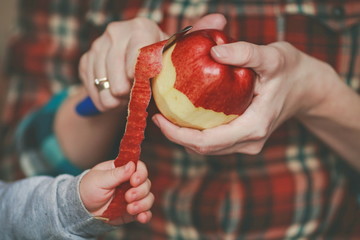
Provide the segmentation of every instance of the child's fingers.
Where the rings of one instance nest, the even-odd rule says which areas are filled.
[[[144,198],[149,194],[151,186],[151,182],[148,178],[146,181],[141,184],[137,187],[136,188],[132,188],[126,192],[125,197],[126,201],[130,203]]]
[[[148,173],[147,169],[145,165],[142,161],[138,161],[136,172],[131,176],[130,181],[130,182],[133,187],[137,187],[138,186],[146,181],[148,177]]]
[[[150,211],[147,211],[139,213],[136,217],[137,221],[141,223],[145,223],[149,222],[152,217],[152,212]]]
[[[102,171],[99,171],[97,177],[100,187],[107,189],[112,189],[116,187],[120,184],[129,180],[132,173],[133,174],[135,170],[135,164],[132,162],[130,162],[125,165],[117,168],[114,168]]]
[[[154,200],[154,195],[151,193],[149,193],[146,197],[138,201],[133,202],[127,205],[127,209],[128,213],[132,215],[136,215],[142,212],[148,211],[152,207]]]

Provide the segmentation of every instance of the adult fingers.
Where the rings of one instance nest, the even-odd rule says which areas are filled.
[[[108,47],[110,43],[109,38],[105,35],[102,36],[94,41],[91,47],[91,51],[94,53],[93,62],[92,61],[93,66],[92,68],[94,72],[93,74],[96,78],[100,79],[106,77],[107,77],[106,64],[105,66],[106,58],[107,56],[109,51],[109,47]],[[88,80],[93,81],[93,78]]]
[[[226,23],[226,18],[221,14],[210,14],[201,18],[193,25],[193,29],[190,31],[194,31],[202,29],[209,29],[209,28],[213,29],[217,29],[221,30],[225,27]]]
[[[193,150],[198,153],[204,154],[209,152],[218,150],[234,144],[235,140],[233,130],[226,130],[227,125],[220,126],[213,129],[209,129],[200,131],[195,129],[180,127],[172,123],[160,114],[156,114],[153,118],[154,123],[159,127],[162,132],[169,140],[174,142],[185,147]],[[218,134],[217,132],[221,133],[222,135]]]
[[[113,98],[109,98],[109,107],[112,103],[117,104],[119,100],[128,98],[130,92],[131,86],[130,80],[127,76],[125,68],[125,54],[123,53],[124,49],[121,48],[118,44],[114,44],[110,50],[107,57],[106,62],[106,69],[107,73],[110,83],[111,88],[110,89],[112,97]]]
[[[215,150],[209,148],[209,151],[203,153],[199,153],[196,149],[186,148],[186,151],[190,153],[194,153],[208,155],[224,155],[236,153],[241,153],[251,155],[255,155],[259,153],[262,149],[264,145],[265,141],[266,140],[249,140],[247,141],[242,141],[233,145],[227,146],[229,147],[220,148]]]
[[[263,142],[269,134],[271,130],[272,117],[262,102],[255,98],[254,98],[253,102],[241,116],[229,123],[213,128],[201,131],[188,128],[183,128],[175,125],[170,122],[161,115],[159,113],[153,117],[154,122],[168,139],[189,149],[201,154],[213,154],[221,151],[225,149],[235,149],[235,145],[250,141]],[[248,149],[242,152],[247,153],[255,152],[258,150],[252,149]],[[262,147],[260,143],[256,148]]]
[[[80,61],[79,70],[81,79],[83,83],[86,88],[88,93],[96,106],[99,110],[103,110],[103,107],[100,101],[99,95],[97,90],[94,84],[94,79],[96,78],[94,74],[94,70],[93,69],[95,56],[94,55],[91,51],[87,51],[81,58]]]
[[[104,34],[93,42],[90,50],[82,56],[80,63],[80,75],[82,79],[84,85],[86,86],[88,93],[99,110],[104,111],[109,103],[105,100],[109,99],[110,93],[109,89],[104,89],[99,92],[99,91],[95,85],[95,79],[103,79],[107,77],[106,62],[107,55],[109,51],[109,40],[108,35]]]
[[[107,54],[105,61],[107,76],[110,83],[109,95],[107,97],[105,101],[107,101],[107,107],[111,108],[117,106],[124,98],[128,98],[128,95],[130,91],[130,83],[128,78],[126,74],[125,65],[125,55],[128,50],[128,46],[130,39],[132,33],[133,35],[133,20],[128,21],[110,23],[107,27],[105,34],[109,40],[109,44],[110,48]]]
[[[127,49],[125,56],[125,70],[128,78],[132,79],[134,76],[135,65],[140,51],[139,50],[144,47],[167,38],[166,34],[162,32],[156,23],[146,18],[139,18],[132,20],[134,21],[133,25],[134,29],[128,44]]]
[[[104,79],[110,82],[110,87],[114,81],[113,76],[109,76],[108,69],[108,58],[110,53],[113,52],[111,43],[110,38],[106,33],[100,39],[95,40],[92,46],[92,54],[94,57],[93,65],[94,73],[95,78],[100,79]],[[104,89],[100,90],[96,89],[97,93],[98,91],[99,101],[103,110],[109,108],[114,108],[119,104],[119,100],[113,96],[111,89]],[[117,67],[116,61],[111,64],[115,67]],[[95,80],[90,79],[91,82]]]

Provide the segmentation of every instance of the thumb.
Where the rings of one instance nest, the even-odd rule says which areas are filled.
[[[100,187],[104,188],[105,189],[112,189],[116,187],[122,183],[128,181],[135,170],[135,164],[132,162],[127,163],[127,164],[120,167],[110,169],[102,171],[101,172],[98,177],[98,179],[102,179],[98,182],[100,182]]]
[[[275,58],[280,55],[274,47],[258,45],[246,42],[236,42],[232,43],[214,46],[211,50],[211,54],[215,61],[221,63],[235,66],[251,68],[259,73],[269,70],[269,69],[276,59]]]

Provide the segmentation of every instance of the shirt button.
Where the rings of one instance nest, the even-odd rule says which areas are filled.
[[[345,11],[344,6],[338,5],[339,6],[334,6],[332,10],[332,16],[336,18],[344,18],[345,16]]]

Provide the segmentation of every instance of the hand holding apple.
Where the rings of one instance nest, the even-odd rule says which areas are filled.
[[[169,49],[164,53],[162,61],[162,68],[160,74],[153,79],[152,86],[152,91],[156,104],[163,115],[171,121],[179,126],[200,129],[205,129],[210,128],[227,123],[241,115],[249,105],[253,97],[253,93],[255,80],[255,74],[251,69],[239,67],[235,67],[217,62],[211,57],[210,51],[213,46],[232,42],[232,40],[221,31],[216,29],[204,29],[192,32],[182,37]]]
[[[204,154],[227,154],[237,152],[251,154],[259,153],[270,134],[282,123],[287,119],[300,114],[318,101],[324,95],[314,94],[322,91],[321,75],[329,71],[329,66],[299,51],[289,44],[284,42],[279,42],[264,46],[260,46],[244,42],[237,42],[213,47],[210,55],[219,63],[252,68],[259,75],[255,88],[255,96],[251,104],[241,116],[227,124],[201,131],[176,126],[159,114],[153,117],[154,121],[168,138],[174,142],[183,145],[189,150]]]

